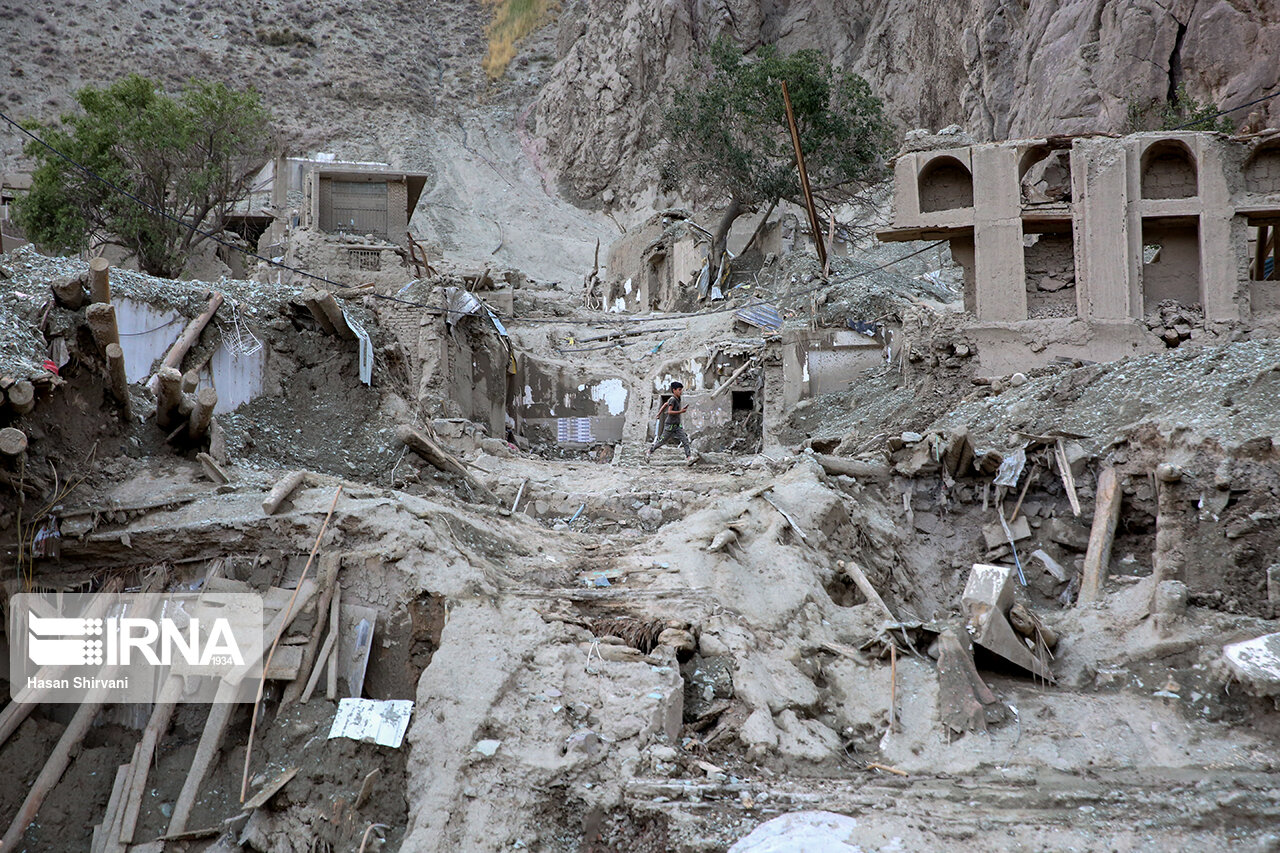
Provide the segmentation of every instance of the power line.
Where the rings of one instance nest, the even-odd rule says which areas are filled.
[[[219,245],[277,268],[341,289],[347,289],[348,286],[264,256],[222,239],[216,233],[203,230],[147,202],[90,169],[47,142],[0,110],[0,118],[17,130],[60,158],[91,179],[128,198],[151,213],[176,224]],[[946,240],[940,240],[908,254],[873,268],[861,271],[788,294],[774,301],[783,302],[881,271],[941,245]],[[731,305],[705,311],[666,314],[659,318],[605,318],[590,322],[602,324],[639,323],[708,316],[738,310],[743,306]],[[452,315],[468,316],[468,312],[434,306],[428,304],[372,291],[361,294],[422,309],[427,313],[443,316]],[[581,322],[556,318],[513,318],[505,318],[509,322],[562,324]]]
[[[1200,117],[1170,129],[1173,131],[1184,129],[1191,126],[1215,119],[1233,112],[1235,112],[1280,96],[1280,89],[1271,94],[1261,97],[1242,105],[1222,110],[1212,115]]]

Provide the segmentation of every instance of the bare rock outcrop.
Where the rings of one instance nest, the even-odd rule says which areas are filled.
[[[1235,107],[1274,90],[1280,78],[1280,9],[1268,0],[1138,0],[1027,4],[1018,0],[982,0],[828,4],[809,0],[784,2],[712,1],[579,0],[566,6],[560,20],[559,57],[533,111],[532,130],[545,140],[547,162],[558,171],[564,187],[580,198],[592,198],[610,189],[619,194],[652,192],[661,166],[655,154],[661,108],[699,50],[724,33],[749,46],[775,42],[785,51],[814,46],[866,77],[884,98],[893,117],[903,127],[939,127],[956,123],[980,140],[1044,134],[1123,130],[1130,105],[1166,100],[1180,83],[1199,101]],[[1278,100],[1233,115],[1240,125],[1276,123]]]

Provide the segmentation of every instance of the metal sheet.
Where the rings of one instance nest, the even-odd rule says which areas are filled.
[[[765,302],[759,302],[745,307],[735,312],[736,318],[750,325],[769,331],[775,331],[780,330],[783,324],[783,320],[776,306]]]

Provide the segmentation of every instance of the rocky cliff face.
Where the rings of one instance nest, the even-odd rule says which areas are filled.
[[[1195,98],[1229,108],[1274,91],[1280,77],[1280,5],[1274,0],[833,0],[580,0],[566,4],[560,20],[560,57],[540,95],[534,114],[534,131],[546,139],[548,160],[559,170],[564,186],[583,199],[607,192],[643,194],[653,184],[658,118],[671,86],[678,85],[696,53],[723,32],[748,45],[777,42],[785,51],[816,46],[871,81],[902,128],[958,123],[980,140],[1044,134],[1123,130],[1129,103],[1166,99],[1181,82]],[[1280,113],[1280,99],[1259,106],[1255,121],[1274,124]],[[1243,126],[1253,111],[1245,110],[1232,116]]]

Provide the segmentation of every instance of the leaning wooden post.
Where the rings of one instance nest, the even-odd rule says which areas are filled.
[[[1122,494],[1114,468],[1107,467],[1099,474],[1096,493],[1095,514],[1084,562],[1081,586],[1077,603],[1086,605],[1099,599],[1108,574],[1110,556],[1119,515]]]
[[[95,696],[81,704],[56,745],[40,773],[29,790],[28,794],[0,844],[0,850],[11,851],[19,849],[20,842],[27,829],[34,820],[45,799],[61,778],[69,765],[74,751],[84,739],[103,703],[100,696]]]
[[[213,293],[209,303],[205,310],[197,317],[189,323],[182,334],[165,356],[162,363],[162,368],[179,368],[182,360],[210,321],[222,303],[224,297],[219,293]],[[149,386],[155,393],[159,384],[158,373],[149,381]]]
[[[120,339],[114,305],[94,302],[86,311],[86,318],[95,341],[101,351],[105,351],[110,344],[120,344]]]
[[[109,263],[106,258],[98,257],[89,261],[89,275],[90,301],[94,303],[111,303],[111,291],[109,279]]]
[[[105,350],[110,392],[120,404],[126,416],[131,416],[131,405],[125,368],[124,353],[119,343],[108,344]]]

